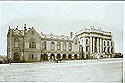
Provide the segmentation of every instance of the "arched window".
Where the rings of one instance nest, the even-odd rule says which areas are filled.
[[[63,50],[66,51],[66,43],[64,41],[63,46]]]
[[[86,39],[86,43],[88,46],[88,39]]]
[[[88,52],[89,51],[89,47],[87,45],[86,47],[86,52]]]
[[[57,45],[57,50],[60,50],[61,46],[60,42],[58,42]]]
[[[104,42],[104,46],[106,46],[105,41]]]
[[[104,47],[104,52],[106,52],[106,47]]]
[[[107,43],[107,46],[109,46],[109,40]]]
[[[45,50],[47,46],[47,45],[46,41],[43,41],[43,49]]]
[[[16,37],[14,44],[14,47],[19,47],[19,41]]]
[[[113,53],[113,47],[111,50],[111,53]]]
[[[110,48],[109,46],[107,51],[109,54],[110,50],[109,52]]]
[[[69,51],[73,50],[72,49],[72,45],[73,44],[69,43]]]
[[[113,43],[111,41],[111,46],[113,46]]]
[[[29,48],[36,48],[36,44],[35,39],[31,39],[29,43]]]
[[[51,42],[51,50],[55,50],[55,46],[54,42]]]

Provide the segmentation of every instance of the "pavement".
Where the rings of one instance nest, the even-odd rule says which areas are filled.
[[[121,58],[112,58],[108,59],[92,60],[76,60],[66,61],[62,61],[62,63],[55,63],[49,62],[43,63],[43,62],[25,63],[12,63],[11,65],[9,64],[0,64],[0,82],[100,82],[117,82],[122,83],[123,79],[123,59]]]

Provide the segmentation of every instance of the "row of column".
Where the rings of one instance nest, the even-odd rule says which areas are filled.
[[[102,53],[103,49],[103,39],[101,38],[90,37],[90,54],[96,51],[99,53]]]
[[[95,53],[93,52],[102,53],[103,52],[103,48],[106,47],[105,52],[107,52],[108,48],[110,48],[109,51],[110,53],[113,46],[109,45],[108,47],[106,42],[105,41],[106,45],[104,47],[103,42],[103,38],[97,37],[90,37],[90,46],[89,44],[90,48],[90,54]]]

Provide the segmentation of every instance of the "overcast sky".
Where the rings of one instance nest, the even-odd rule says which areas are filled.
[[[70,31],[76,32],[84,28],[85,27],[93,26],[102,27],[102,29],[107,31],[111,31],[113,35],[113,39],[115,42],[115,51],[118,52],[122,52],[123,46],[123,21],[124,9],[123,11],[124,5],[121,3],[73,3],[69,2],[65,3],[46,3],[32,3],[28,2],[26,3],[22,2],[16,3],[6,3],[2,2],[1,5],[1,18],[0,37],[0,54],[6,54],[6,39],[8,27],[10,25],[14,28],[18,25],[20,29],[23,29],[23,25],[26,23],[29,26],[33,26],[39,34],[41,32],[43,33],[65,35],[70,35]]]

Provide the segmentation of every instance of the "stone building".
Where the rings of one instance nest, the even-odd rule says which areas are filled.
[[[9,27],[8,33],[7,36],[7,56],[9,60],[10,58],[12,62],[30,61],[39,61],[46,60],[46,61],[54,59],[59,59],[69,60],[78,59],[82,58],[80,56],[79,46],[80,43],[78,39],[78,36],[74,36],[73,38],[73,34],[71,31],[70,36],[59,35],[49,34],[37,33],[36,30],[32,27],[27,29],[26,23],[24,26],[24,30],[19,30],[18,27],[14,29]]]
[[[114,49],[115,51],[114,46],[114,41],[112,40],[112,36],[111,32],[105,31],[98,27],[91,26],[87,28],[85,28],[75,33],[76,36],[77,34],[80,42],[81,47],[82,46],[81,50],[82,48],[82,54],[83,58],[87,59],[92,58],[96,58],[94,57],[98,58],[96,56],[97,54],[100,58],[102,57],[106,57],[104,58],[109,57],[113,57],[115,52]]]
[[[95,28],[97,27],[92,26],[88,28],[85,28],[73,34],[73,32],[70,32],[70,36],[59,35],[49,34],[37,33],[37,32],[33,27],[27,29],[26,23],[24,26],[24,30],[19,30],[18,27],[14,29],[9,27],[8,33],[7,36],[7,58],[14,62],[35,61],[44,61],[61,59],[65,60],[69,60],[88,59],[95,58],[100,57],[98,58],[104,57],[102,58],[110,57],[114,57],[114,41],[112,40],[112,36],[111,32],[105,31],[100,28]]]

